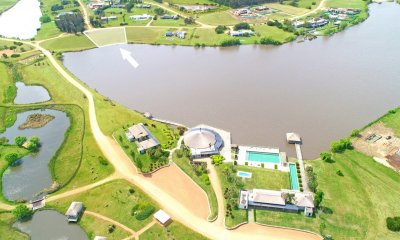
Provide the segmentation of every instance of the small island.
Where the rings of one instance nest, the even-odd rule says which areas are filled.
[[[36,129],[37,128],[41,128],[43,127],[53,120],[55,117],[51,115],[47,114],[32,114],[28,116],[25,122],[18,127],[20,130],[32,128]]]

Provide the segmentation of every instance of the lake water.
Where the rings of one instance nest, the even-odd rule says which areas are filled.
[[[20,161],[22,163],[17,166],[8,168],[2,177],[3,193],[7,199],[12,200],[24,199],[29,200],[33,199],[35,195],[44,189],[50,187],[53,182],[48,165],[51,159],[60,147],[64,139],[64,135],[70,124],[69,118],[67,116],[65,112],[47,109],[45,110],[37,110],[29,111],[17,114],[17,120],[13,126],[5,131],[0,137],[7,137],[12,143],[17,136],[24,136],[28,138],[32,136],[38,136],[40,140],[41,146],[40,151],[37,153],[25,156]],[[17,129],[21,124],[25,122],[28,116],[35,113],[48,114],[55,116],[53,120],[43,127],[38,129],[27,129],[23,130]]]
[[[153,113],[155,116],[192,126],[203,123],[231,131],[234,143],[252,145],[279,147],[294,157],[294,146],[287,145],[285,133],[294,131],[300,134],[304,141],[303,151],[306,158],[315,158],[320,152],[328,149],[331,141],[348,136],[352,129],[361,127],[398,105],[400,88],[398,60],[400,56],[400,6],[394,3],[372,4],[370,8],[370,18],[357,26],[328,38],[320,38],[311,42],[287,44],[279,47],[261,46],[246,46],[226,48],[202,48],[142,45],[123,45],[141,65],[136,70],[122,60],[118,45],[81,52],[65,54],[64,63],[68,69],[91,87],[114,100],[130,108]]]
[[[17,38],[22,39],[29,39],[34,37],[37,33],[37,29],[40,28],[41,24],[39,19],[42,15],[40,8],[40,4],[38,0],[20,0],[16,5],[7,11],[0,15],[0,35],[7,37]]]
[[[43,211],[39,211],[34,214],[31,220],[24,222],[17,222],[12,226],[31,236],[31,240],[87,240],[88,238],[82,228],[77,224],[69,224],[67,221],[65,216],[55,211],[49,210],[45,210]]]
[[[51,99],[49,94],[47,90],[44,87],[40,86],[30,85],[26,85],[22,82],[18,82],[16,83],[17,89],[17,95],[13,102],[16,104],[30,104],[43,102],[47,101]]]

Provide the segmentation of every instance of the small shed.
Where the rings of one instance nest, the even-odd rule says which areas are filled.
[[[146,112],[143,114],[145,118],[146,117],[148,119],[152,119],[153,116],[152,115],[150,112]]]
[[[69,222],[77,222],[83,211],[84,207],[82,202],[72,202],[65,215],[67,216],[68,223]]]
[[[30,202],[32,207],[33,212],[34,211],[42,208],[45,207],[45,199],[43,196],[42,198],[34,200],[33,200]]]
[[[158,222],[164,226],[168,225],[170,223],[171,219],[171,218],[167,213],[162,210],[160,210],[156,212],[153,216]]]
[[[297,133],[295,133],[291,132],[293,133],[288,133],[286,134],[287,140],[288,143],[291,144],[300,144],[302,140],[301,139],[300,135]]]
[[[95,236],[94,240],[107,240],[107,238],[102,236]]]

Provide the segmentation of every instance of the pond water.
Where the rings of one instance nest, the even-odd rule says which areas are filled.
[[[64,139],[64,135],[70,125],[70,121],[65,112],[47,109],[45,110],[33,110],[17,114],[17,119],[14,125],[6,130],[0,137],[7,137],[12,143],[17,136],[24,136],[28,138],[32,136],[38,136],[40,140],[41,146],[40,151],[37,153],[25,156],[20,160],[21,164],[7,169],[2,177],[3,193],[7,199],[12,200],[24,199],[29,200],[33,199],[35,195],[44,189],[50,187],[53,182],[48,165],[51,159],[60,147]],[[43,127],[38,129],[27,129],[21,130],[17,128],[25,122],[28,116],[35,113],[50,114],[56,118]]]
[[[136,69],[132,68],[128,62],[122,60],[118,46],[105,47],[81,52],[64,54],[64,64],[69,70],[91,87],[108,97],[130,108],[153,113],[155,116],[192,126],[203,123],[232,132],[233,143],[252,145],[278,147],[294,156],[294,146],[286,145],[286,132],[299,132],[304,141],[303,152],[305,158],[315,158],[320,152],[328,149],[331,141],[348,136],[352,129],[361,127],[398,105],[400,88],[398,60],[400,56],[400,6],[394,3],[370,5],[370,17],[364,22],[343,32],[328,38],[322,38],[309,42],[287,44],[279,47],[265,46],[246,46],[227,48],[202,48],[141,45],[122,45],[141,65]]]
[[[22,82],[18,82],[16,83],[17,89],[17,95],[13,102],[16,104],[30,104],[44,102],[50,100],[51,98],[48,92],[44,87],[40,86],[30,85],[26,85]]]
[[[20,0],[16,5],[7,11],[0,15],[0,34],[6,37],[24,39],[29,39],[34,37],[37,33],[37,29],[40,28],[41,24],[39,19],[42,15],[40,8],[40,4],[38,0]]]
[[[67,221],[65,216],[55,211],[49,210],[45,210],[43,211],[39,211],[34,214],[31,220],[23,222],[17,222],[12,226],[31,236],[31,240],[87,240],[88,238],[82,228],[77,224],[69,224]]]

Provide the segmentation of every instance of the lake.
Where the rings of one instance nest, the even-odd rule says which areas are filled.
[[[0,35],[11,38],[28,39],[33,38],[37,33],[37,29],[40,28],[41,24],[39,19],[42,15],[40,8],[40,4],[38,0],[20,0],[17,4],[7,11],[0,15]]]
[[[51,100],[50,96],[48,92],[45,88],[41,86],[31,85],[26,85],[22,82],[16,82],[17,90],[17,94],[14,100],[15,105],[16,104],[29,104],[45,102]]]
[[[304,143],[303,150],[305,158],[316,158],[320,152],[328,149],[331,141],[348,136],[351,130],[362,127],[398,105],[400,88],[398,60],[400,53],[400,6],[394,3],[370,4],[370,18],[362,23],[334,36],[303,43],[292,43],[277,47],[273,46],[247,46],[224,48],[204,48],[140,45],[124,45],[99,48],[81,52],[64,54],[64,65],[80,79],[104,95],[132,109],[151,112],[155,116],[192,126],[203,123],[232,132],[233,143],[249,145],[278,147],[294,156],[294,147],[286,144],[286,132],[297,132],[303,137]],[[128,62],[122,60],[119,47],[130,51],[140,65],[137,69],[132,68]]]
[[[70,121],[65,112],[47,109],[45,110],[35,110],[18,113],[16,122],[12,127],[7,129],[0,137],[6,137],[13,143],[16,136],[24,136],[28,138],[34,136],[39,136],[41,147],[38,153],[27,155],[20,160],[21,164],[8,168],[3,175],[2,180],[3,190],[3,195],[9,200],[17,200],[21,199],[30,200],[34,199],[35,195],[43,190],[43,189],[48,188],[52,185],[53,181],[48,165],[50,161],[62,144],[64,140],[64,135],[70,125]],[[17,128],[25,122],[28,116],[35,113],[50,114],[56,118],[41,128],[35,129],[27,129],[21,130]]]
[[[65,216],[55,211],[51,210],[44,210],[42,211],[37,211],[33,216],[31,220],[22,222],[16,222],[12,226],[27,234],[31,236],[31,240],[87,240],[88,238],[86,234],[81,227],[77,224],[69,224],[67,221]]]

